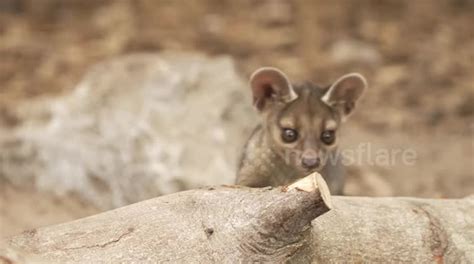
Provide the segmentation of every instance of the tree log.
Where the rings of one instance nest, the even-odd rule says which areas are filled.
[[[144,262],[199,263],[296,262],[300,263],[389,262],[431,263],[435,262],[462,263],[474,261],[474,196],[462,199],[445,200],[396,198],[330,197],[326,184],[319,175],[314,174],[285,187],[256,189],[234,186],[212,187],[181,192],[145,201],[72,222],[31,230],[10,238],[0,252],[0,261],[42,261],[57,263],[105,263]]]

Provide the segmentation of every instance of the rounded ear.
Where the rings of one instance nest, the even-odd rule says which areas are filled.
[[[286,103],[290,102],[297,98],[297,96],[293,89],[291,84],[289,80],[285,74],[277,68],[267,67],[262,67],[257,70],[251,75],[250,80],[250,85],[252,90],[253,98],[253,103],[256,108],[261,112],[271,101],[280,101]]]
[[[357,73],[350,73],[339,78],[327,91],[322,98],[323,102],[332,107],[337,109],[341,114],[343,120],[349,116],[353,111],[355,107],[357,101],[363,94],[367,87],[367,81],[361,74]]]

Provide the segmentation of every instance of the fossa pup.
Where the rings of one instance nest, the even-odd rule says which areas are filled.
[[[311,83],[306,83],[298,85],[292,84],[283,72],[275,68],[263,67],[254,72],[250,79],[250,85],[253,96],[253,103],[261,117],[262,121],[254,130],[246,144],[238,168],[236,184],[253,187],[276,186],[288,184],[315,171],[321,172],[333,194],[342,194],[344,183],[344,169],[341,156],[337,154],[338,133],[342,124],[354,110],[356,104],[366,89],[367,83],[364,77],[357,73],[348,74],[341,77],[328,87],[324,88]]]

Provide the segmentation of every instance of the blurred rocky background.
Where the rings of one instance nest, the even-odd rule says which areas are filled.
[[[329,84],[344,73],[361,72],[369,80],[369,89],[355,114],[343,129],[343,147],[356,150],[361,144],[370,145],[372,157],[378,150],[414,150],[417,156],[414,165],[404,163],[398,158],[390,164],[373,164],[366,160],[350,166],[346,191],[348,195],[389,196],[394,195],[441,198],[466,196],[474,191],[474,0],[410,1],[305,1],[238,1],[206,0],[201,1],[103,0],[1,0],[0,5],[0,237],[33,227],[65,221],[168,193],[211,184],[232,184],[240,148],[258,119],[252,108],[246,80],[251,72],[262,65],[280,67],[295,81],[306,79],[322,84]]]

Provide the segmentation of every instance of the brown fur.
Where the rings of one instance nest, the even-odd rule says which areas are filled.
[[[342,119],[339,112],[326,104],[321,98],[327,90],[310,83],[299,85],[294,85],[293,88],[298,97],[290,103],[285,103],[273,101],[263,113],[263,121],[261,125],[257,126],[247,143],[240,162],[236,184],[254,187],[273,186],[285,185],[314,171],[320,171],[326,179],[333,193],[341,194],[343,185],[343,175],[340,159],[333,162],[328,162],[328,156],[337,150],[337,132],[335,142],[329,146],[321,142],[320,135],[327,128],[337,131]],[[322,162],[319,167],[309,170],[301,166],[301,156],[306,151],[313,151],[318,154]],[[294,143],[284,143],[281,137],[282,128],[291,128],[298,130],[299,136]]]
[[[330,189],[333,194],[341,194],[344,182],[344,173],[341,158],[337,151],[337,141],[340,124],[353,112],[356,102],[364,92],[367,85],[365,78],[361,75],[356,73],[344,75],[329,87],[323,89],[311,83],[306,83],[299,85],[292,85],[287,77],[281,70],[270,67],[263,67],[254,72],[250,79],[254,105],[261,115],[263,121],[254,131],[248,141],[243,152],[237,175],[236,183],[252,187],[277,186],[288,184],[315,171],[319,171],[328,183]]]

